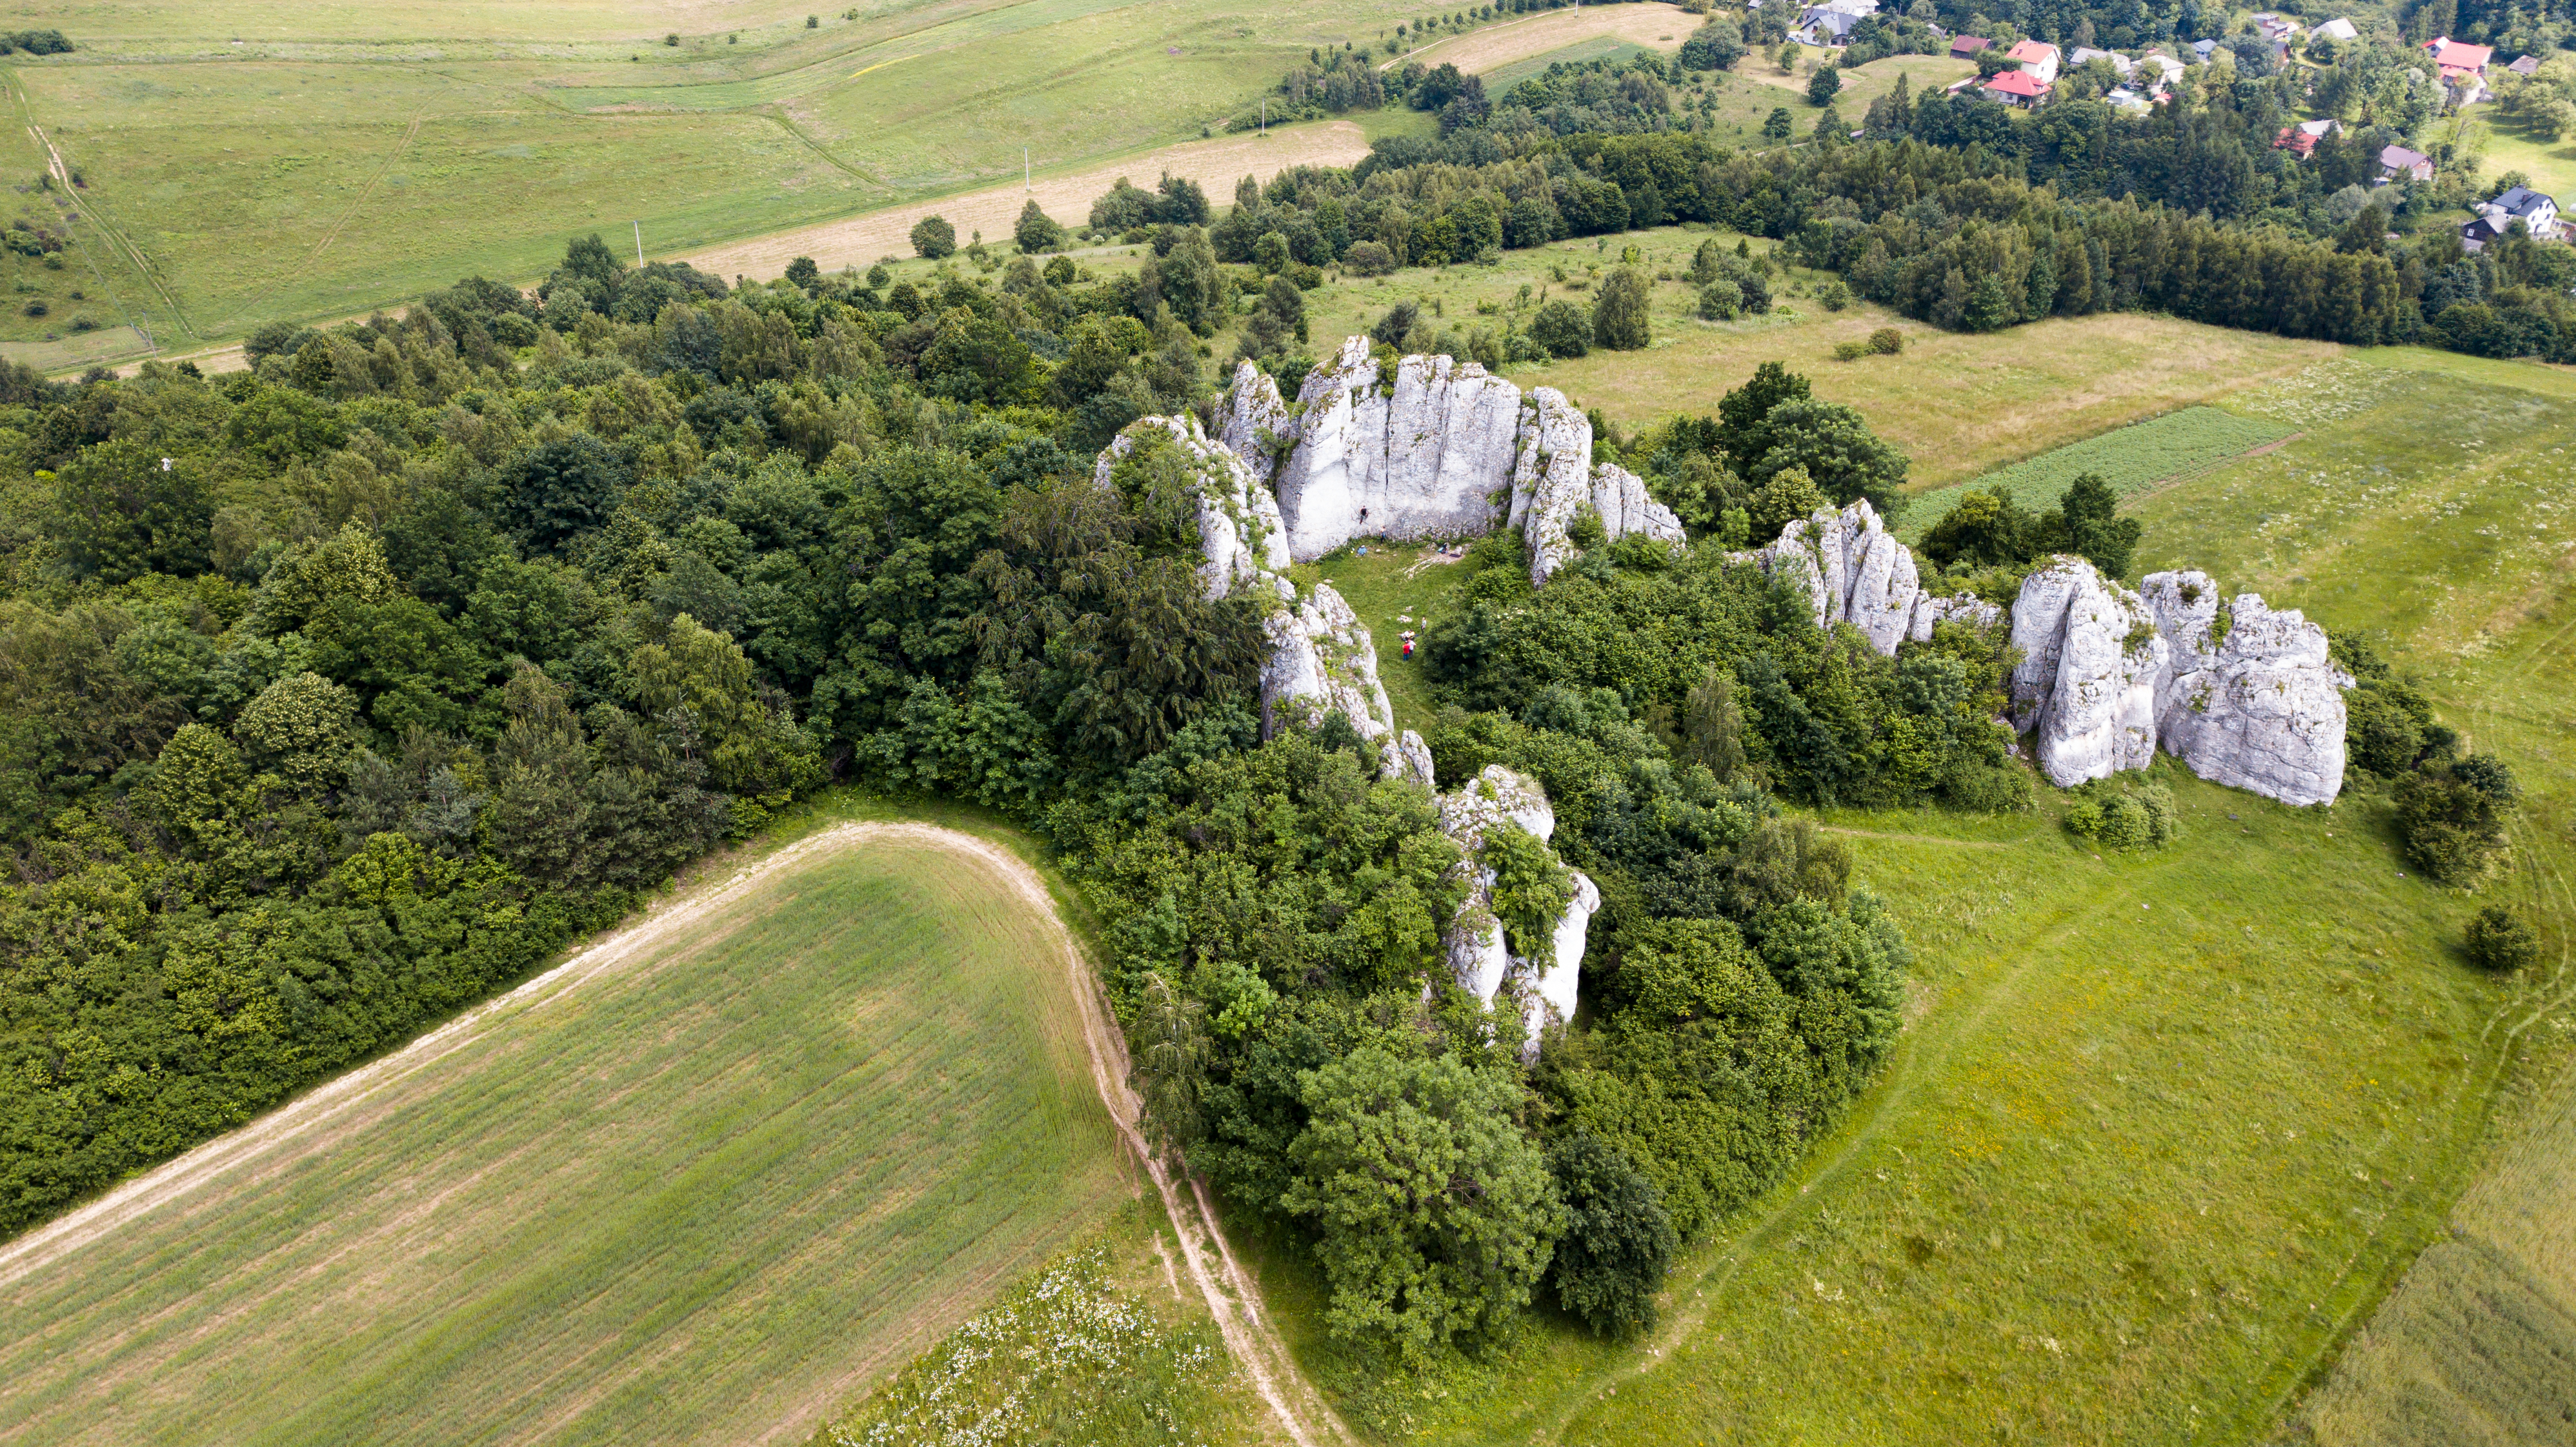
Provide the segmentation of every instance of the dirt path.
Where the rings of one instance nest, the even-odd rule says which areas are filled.
[[[123,1224],[260,1166],[283,1146],[333,1123],[373,1096],[459,1050],[474,1047],[501,1019],[566,998],[589,984],[617,975],[787,868],[843,850],[883,841],[946,849],[987,868],[1046,921],[1082,1011],[1081,1026],[1096,1088],[1126,1144],[1139,1156],[1162,1198],[1179,1240],[1186,1268],[1241,1367],[1298,1447],[1354,1440],[1295,1366],[1265,1317],[1257,1289],[1233,1256],[1202,1186],[1181,1184],[1149,1153],[1137,1127],[1140,1106],[1127,1086],[1123,1040],[1078,943],[1035,869],[1005,848],[969,834],[917,823],[844,823],[795,841],[707,886],[682,894],[554,967],[422,1036],[394,1053],[335,1078],[246,1126],[213,1140],[0,1248],[0,1285],[7,1285],[108,1235]]]
[[[1533,17],[1438,40],[1381,64],[1379,70],[1390,70],[1409,60],[1431,67],[1450,62],[1469,74],[1479,74],[1591,38],[1610,36],[1668,53],[1677,52],[1681,43],[1704,22],[1669,3],[1590,5],[1579,9],[1545,11]]]
[[[1179,144],[1037,182],[1034,189],[1006,185],[898,206],[700,250],[681,259],[713,276],[762,280],[781,276],[790,260],[809,256],[828,272],[848,264],[864,268],[886,255],[911,256],[910,230],[922,217],[937,214],[955,227],[961,244],[978,230],[988,243],[1009,248],[1013,225],[1032,196],[1049,216],[1071,227],[1087,223],[1090,204],[1122,176],[1150,189],[1165,171],[1198,182],[1218,206],[1230,203],[1235,183],[1247,174],[1266,180],[1279,171],[1296,165],[1349,166],[1368,154],[1367,136],[1355,122],[1338,120],[1272,129],[1268,136],[1245,134]]]

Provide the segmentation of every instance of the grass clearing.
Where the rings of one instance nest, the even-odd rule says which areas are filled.
[[[972,857],[894,837],[797,861],[609,978],[505,1002],[477,1042],[384,1083],[345,1113],[261,1159],[0,1288],[13,1331],[0,1356],[13,1387],[0,1406],[0,1434],[21,1442],[730,1441],[763,1434],[790,1441],[1072,1239],[1119,1211],[1151,1230],[1089,1075],[1076,1007],[1048,921]]]
[[[1603,40],[1672,55],[1705,20],[1659,0],[1646,3],[1605,5],[1548,11],[1445,38],[1381,64],[1383,70],[1410,60],[1431,68],[1453,63],[1466,73],[1487,74],[1573,46]],[[1487,92],[1499,96],[1502,83],[1489,78]]]
[[[1368,628],[1398,729],[1425,729],[1437,712],[1419,653],[1410,660],[1402,654],[1401,633],[1408,629],[1418,632],[1433,606],[1458,577],[1459,556],[1442,557],[1422,546],[1373,542],[1349,546],[1311,564],[1292,568],[1292,576],[1302,589],[1319,580],[1332,583]]]
[[[2552,369],[2412,353],[2314,350],[2317,362],[2245,391],[2230,410],[2297,438],[2139,497],[2142,570],[2187,565],[2373,640],[2478,746],[2509,758],[2526,789],[2515,873],[2473,898],[2407,877],[2384,794],[2356,789],[2329,809],[2295,810],[2200,782],[2166,759],[2188,832],[2160,855],[2102,857],[2059,827],[2054,793],[2035,817],[1980,819],[1938,813],[1825,815],[1916,945],[1908,1028],[1885,1075],[1800,1171],[1675,1271],[1660,1331],[1639,1346],[1597,1343],[1562,1322],[1538,1323],[1495,1355],[1378,1407],[1377,1436],[1430,1443],[2271,1441],[2316,1381],[2329,1381],[2301,1422],[2316,1442],[2482,1442],[2474,1423],[2544,1422],[2576,1351],[2562,1135],[2576,1098],[2576,963],[2569,958],[2570,771],[2562,745],[2576,723],[2576,519],[2570,519],[2576,386]],[[1355,1403],[1366,1391],[1321,1327],[1321,1282],[1275,1242],[1254,1242],[1267,1293],[1303,1361]],[[2468,914],[2499,897],[2541,924],[2546,967],[2518,979],[2480,975],[2458,945]],[[2484,1168],[2500,1099],[2540,1125]],[[1924,423],[1886,400],[1869,417],[1890,436]],[[2402,1277],[2409,1282],[2371,1333],[2344,1347]],[[2467,1425],[2457,1437],[2411,1430],[2432,1413]]]
[[[1678,413],[1713,414],[1723,393],[1745,381],[1763,360],[1780,360],[1809,377],[1817,396],[1857,407],[1912,458],[1911,484],[1925,490],[1959,482],[2144,418],[2222,399],[2340,355],[2342,348],[2146,315],[2124,314],[2053,320],[1994,334],[1948,334],[1862,301],[1829,313],[1810,294],[1823,274],[1797,271],[1778,278],[1771,314],[1724,323],[1700,321],[1687,273],[1697,247],[1708,238],[1765,252],[1775,243],[1702,227],[1666,227],[1505,253],[1497,266],[1409,269],[1378,280],[1345,275],[1306,295],[1313,353],[1325,359],[1346,336],[1364,332],[1398,302],[1415,301],[1434,330],[1495,330],[1545,297],[1591,304],[1590,275],[1617,266],[1623,247],[1636,245],[1648,275],[1673,274],[1649,288],[1655,340],[1644,355],[1595,352],[1585,358],[1508,366],[1504,372],[1521,387],[1553,386],[1630,430]],[[1904,354],[1835,362],[1834,346],[1892,325],[1907,337]]]
[[[2097,474],[2119,495],[2128,496],[2233,459],[2292,434],[2288,426],[2207,406],[2192,406],[2063,447],[1958,485],[1917,496],[1906,507],[1899,533],[1909,542],[1919,539],[1970,491],[2005,490],[2021,506],[2038,512],[2054,507],[2077,475]]]

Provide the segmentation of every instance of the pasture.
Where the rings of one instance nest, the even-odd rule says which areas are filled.
[[[2031,816],[1984,819],[1939,813],[1823,815],[1915,942],[1908,1027],[1884,1076],[1799,1172],[1674,1272],[1661,1329],[1637,1346],[1599,1343],[1554,1322],[1420,1389],[1389,1394],[1321,1332],[1319,1283],[1273,1247],[1261,1253],[1266,1288],[1304,1361],[1383,1437],[1436,1442],[2269,1442],[2411,1264],[2416,1275],[2294,1428],[2318,1443],[2512,1439],[2408,1435],[2429,1409],[2473,1421],[2541,1421],[2557,1379],[2536,1376],[2576,1354],[2561,1199],[2576,993],[2566,934],[2569,771],[2559,744],[2576,725],[2567,513],[2576,386],[2548,370],[2409,352],[2351,354],[2246,391],[2235,410],[2298,438],[2142,496],[2141,570],[2188,564],[2374,641],[2478,746],[2510,759],[2528,795],[2513,875],[2473,898],[2408,877],[2383,791],[2364,786],[2327,809],[2295,810],[2203,783],[2165,759],[2187,832],[2163,853],[2102,856],[2060,828],[2055,793]],[[2499,897],[2541,923],[2545,966],[2519,979],[2481,975],[2458,947],[2467,915]],[[2499,1133],[2489,1114],[2502,1097],[2536,1134]],[[1892,434],[1912,419],[1882,403],[1870,420]],[[2462,1339],[2497,1353],[2464,1361]]]
[[[1121,1153],[1094,1085],[1059,929],[995,864],[918,830],[813,840],[736,895],[694,913],[687,896],[663,932],[592,971],[577,964],[319,1095],[336,1114],[284,1114],[210,1148],[237,1161],[64,1253],[0,1259],[0,1307],[13,1326],[0,1350],[0,1436],[14,1442],[793,1441],[1070,1241],[1114,1218],[1130,1258],[1161,1220]]]
[[[1948,513],[1966,492],[2002,489],[2024,508],[2043,512],[2055,505],[2076,477],[2088,473],[2098,476],[2123,498],[2236,458],[2292,434],[2287,426],[2206,406],[2192,406],[2075,443],[1961,484],[1917,496],[1906,507],[1898,533],[1913,542]]]
[[[1595,351],[1585,358],[1508,365],[1503,372],[1523,388],[1551,385],[1629,431],[1680,413],[1705,414],[1767,359],[1809,376],[1816,395],[1854,406],[1913,459],[1910,484],[1925,490],[1965,480],[2139,420],[2237,394],[2339,354],[2337,346],[2136,314],[2057,319],[1996,334],[1946,333],[1860,300],[1830,313],[1812,295],[1824,274],[1792,269],[1775,278],[1773,311],[1731,322],[1702,321],[1686,273],[1704,239],[1766,251],[1776,243],[1685,225],[1504,252],[1498,265],[1407,269],[1382,279],[1340,275],[1306,297],[1313,355],[1326,359],[1346,336],[1365,332],[1399,302],[1415,302],[1428,326],[1463,339],[1481,327],[1496,333],[1553,296],[1591,306],[1593,278],[1619,264],[1624,247],[1635,246],[1648,276],[1655,340],[1642,355]],[[1903,354],[1836,362],[1834,347],[1892,325],[1907,337]],[[1131,258],[1086,258],[1095,267],[1133,266]],[[1218,357],[1231,355],[1231,340],[1217,340]]]
[[[1028,166],[1043,179],[1124,166],[1150,178],[1174,146],[1208,137],[1315,46],[1351,42],[1389,53],[1396,17],[1346,0],[1262,13],[1176,0],[1112,7],[1089,0],[985,0],[805,16],[807,11],[590,0],[561,14],[465,1],[404,9],[254,5],[213,14],[160,0],[125,7],[75,0],[47,13],[83,47],[74,55],[0,65],[12,107],[86,179],[81,196],[98,249],[129,257],[113,322],[143,325],[175,352],[238,336],[265,320],[359,315],[476,272],[529,281],[555,262],[567,237],[593,230],[659,258],[701,255],[721,244],[1004,185]],[[1617,7],[1619,24],[1679,33],[1679,12],[1662,5]],[[1356,154],[1307,152],[1291,137],[1257,170]],[[1442,38],[1474,56],[1481,29]],[[1364,125],[1403,124],[1409,111],[1354,118]]]

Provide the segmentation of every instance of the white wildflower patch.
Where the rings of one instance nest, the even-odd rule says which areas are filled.
[[[1060,1259],[994,1309],[964,1323],[829,1433],[835,1447],[1008,1447],[1038,1443],[1204,1443],[1205,1408],[1231,1367],[1206,1325],[1176,1327],[1107,1283],[1107,1252],[1094,1247]]]

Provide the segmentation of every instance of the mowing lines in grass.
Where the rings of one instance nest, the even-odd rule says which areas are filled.
[[[2042,512],[2057,505],[2067,487],[2082,473],[2096,474],[2123,496],[2217,465],[2290,434],[2291,428],[2264,419],[2244,416],[2207,406],[2192,406],[2048,452],[1963,483],[1918,496],[1907,505],[1899,531],[1908,541],[1919,539],[1970,491],[2005,490],[2023,507]]]
[[[916,842],[880,839],[790,867],[617,974],[531,1004],[505,1004],[477,1044],[391,1082],[332,1122],[2,1288],[0,1436],[14,1442],[734,1442],[782,1427],[791,1439],[1124,1198],[1112,1127],[1091,1084],[1076,1004],[1049,921],[975,860]]]

